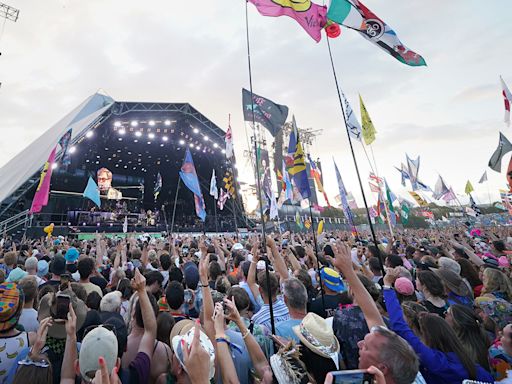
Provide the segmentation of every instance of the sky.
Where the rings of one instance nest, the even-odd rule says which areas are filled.
[[[18,22],[6,22],[0,39],[0,133],[0,167],[87,97],[99,90],[120,101],[187,102],[225,130],[230,113],[241,181],[254,182],[254,176],[243,154],[248,145],[241,104],[241,87],[249,87],[245,19],[245,0],[204,1],[176,0],[143,2],[130,0],[5,0],[8,4],[21,10]],[[504,110],[499,75],[512,87],[512,53],[510,42],[509,16],[512,12],[512,1],[441,0],[419,1],[366,0],[365,4],[395,30],[404,44],[424,57],[428,67],[407,67],[351,30],[343,29],[340,37],[331,41],[339,84],[359,117],[358,93],[362,96],[378,133],[373,148],[379,174],[385,176],[393,192],[405,195],[407,190],[400,185],[400,175],[393,167],[405,161],[406,152],[412,157],[421,156],[420,179],[433,188],[439,173],[462,196],[467,179],[473,183],[477,203],[489,203],[488,190],[494,200],[498,198],[498,189],[505,187],[508,158],[503,162],[501,175],[486,166],[497,145],[500,130],[512,139],[510,128],[503,123]],[[264,17],[249,3],[249,25],[253,87],[254,92],[289,107],[299,126],[322,130],[311,149],[311,156],[322,159],[326,190],[332,201],[337,192],[332,159],[336,160],[347,187],[362,205],[361,194],[349,148],[328,55],[325,35],[317,45],[293,19]],[[355,149],[365,189],[371,203],[375,198],[368,189],[369,165],[360,144]],[[477,182],[486,169],[490,181],[482,185]]]

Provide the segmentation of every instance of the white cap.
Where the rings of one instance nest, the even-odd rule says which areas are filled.
[[[183,352],[181,344],[181,340],[183,339],[187,345],[187,349],[191,345],[194,337],[195,332],[195,328],[191,328],[186,334],[182,336],[178,335],[173,337],[171,341],[173,351],[175,352],[175,355],[182,366],[184,367],[183,356]],[[200,331],[200,339],[199,341],[202,348],[208,353],[209,357],[209,378],[210,380],[214,377],[215,373],[215,349],[212,343],[208,337],[204,332]]]
[[[80,372],[83,378],[93,378],[97,370],[100,370],[99,357],[104,357],[109,373],[111,373],[116,364],[118,355],[118,344],[117,339],[114,333],[101,325],[87,333],[82,342],[79,357]]]

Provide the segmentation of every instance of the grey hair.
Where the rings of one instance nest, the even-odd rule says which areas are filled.
[[[371,332],[384,336],[387,340],[386,344],[382,349],[379,355],[379,360],[389,368],[390,375],[393,379],[395,384],[409,384],[413,383],[419,371],[419,361],[417,355],[408,342],[394,332],[382,326],[375,326],[377,327],[372,327]]]
[[[291,308],[299,310],[305,310],[307,306],[308,295],[305,287],[303,283],[299,279],[295,278],[289,278],[283,282],[283,293],[286,298],[287,305]]]

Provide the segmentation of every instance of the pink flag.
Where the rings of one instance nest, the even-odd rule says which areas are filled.
[[[442,196],[442,199],[446,201],[448,203],[452,201],[457,199],[457,198],[452,188],[450,186],[449,192],[448,192]]]
[[[288,0],[248,0],[255,5],[261,15],[276,17],[285,15],[295,19],[316,42],[321,41],[321,32],[327,21],[327,7],[318,5],[309,0],[296,1]]]
[[[505,112],[505,116],[504,120],[507,125],[510,126],[510,110],[512,102],[512,94],[505,83],[502,77],[500,76],[501,83],[502,87],[502,92],[504,99]]]
[[[30,213],[37,213],[41,211],[43,207],[48,204],[50,188],[50,184],[53,168],[52,170],[52,166],[55,161],[56,147],[52,150],[47,161],[44,165],[43,169],[41,173],[40,180],[33,199],[32,205],[30,209]]]

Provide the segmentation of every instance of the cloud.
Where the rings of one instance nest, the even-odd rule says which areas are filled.
[[[481,85],[467,88],[462,91],[456,95],[453,99],[453,101],[459,103],[479,101],[491,98],[491,97],[495,98],[498,90],[495,84],[483,84]]]

